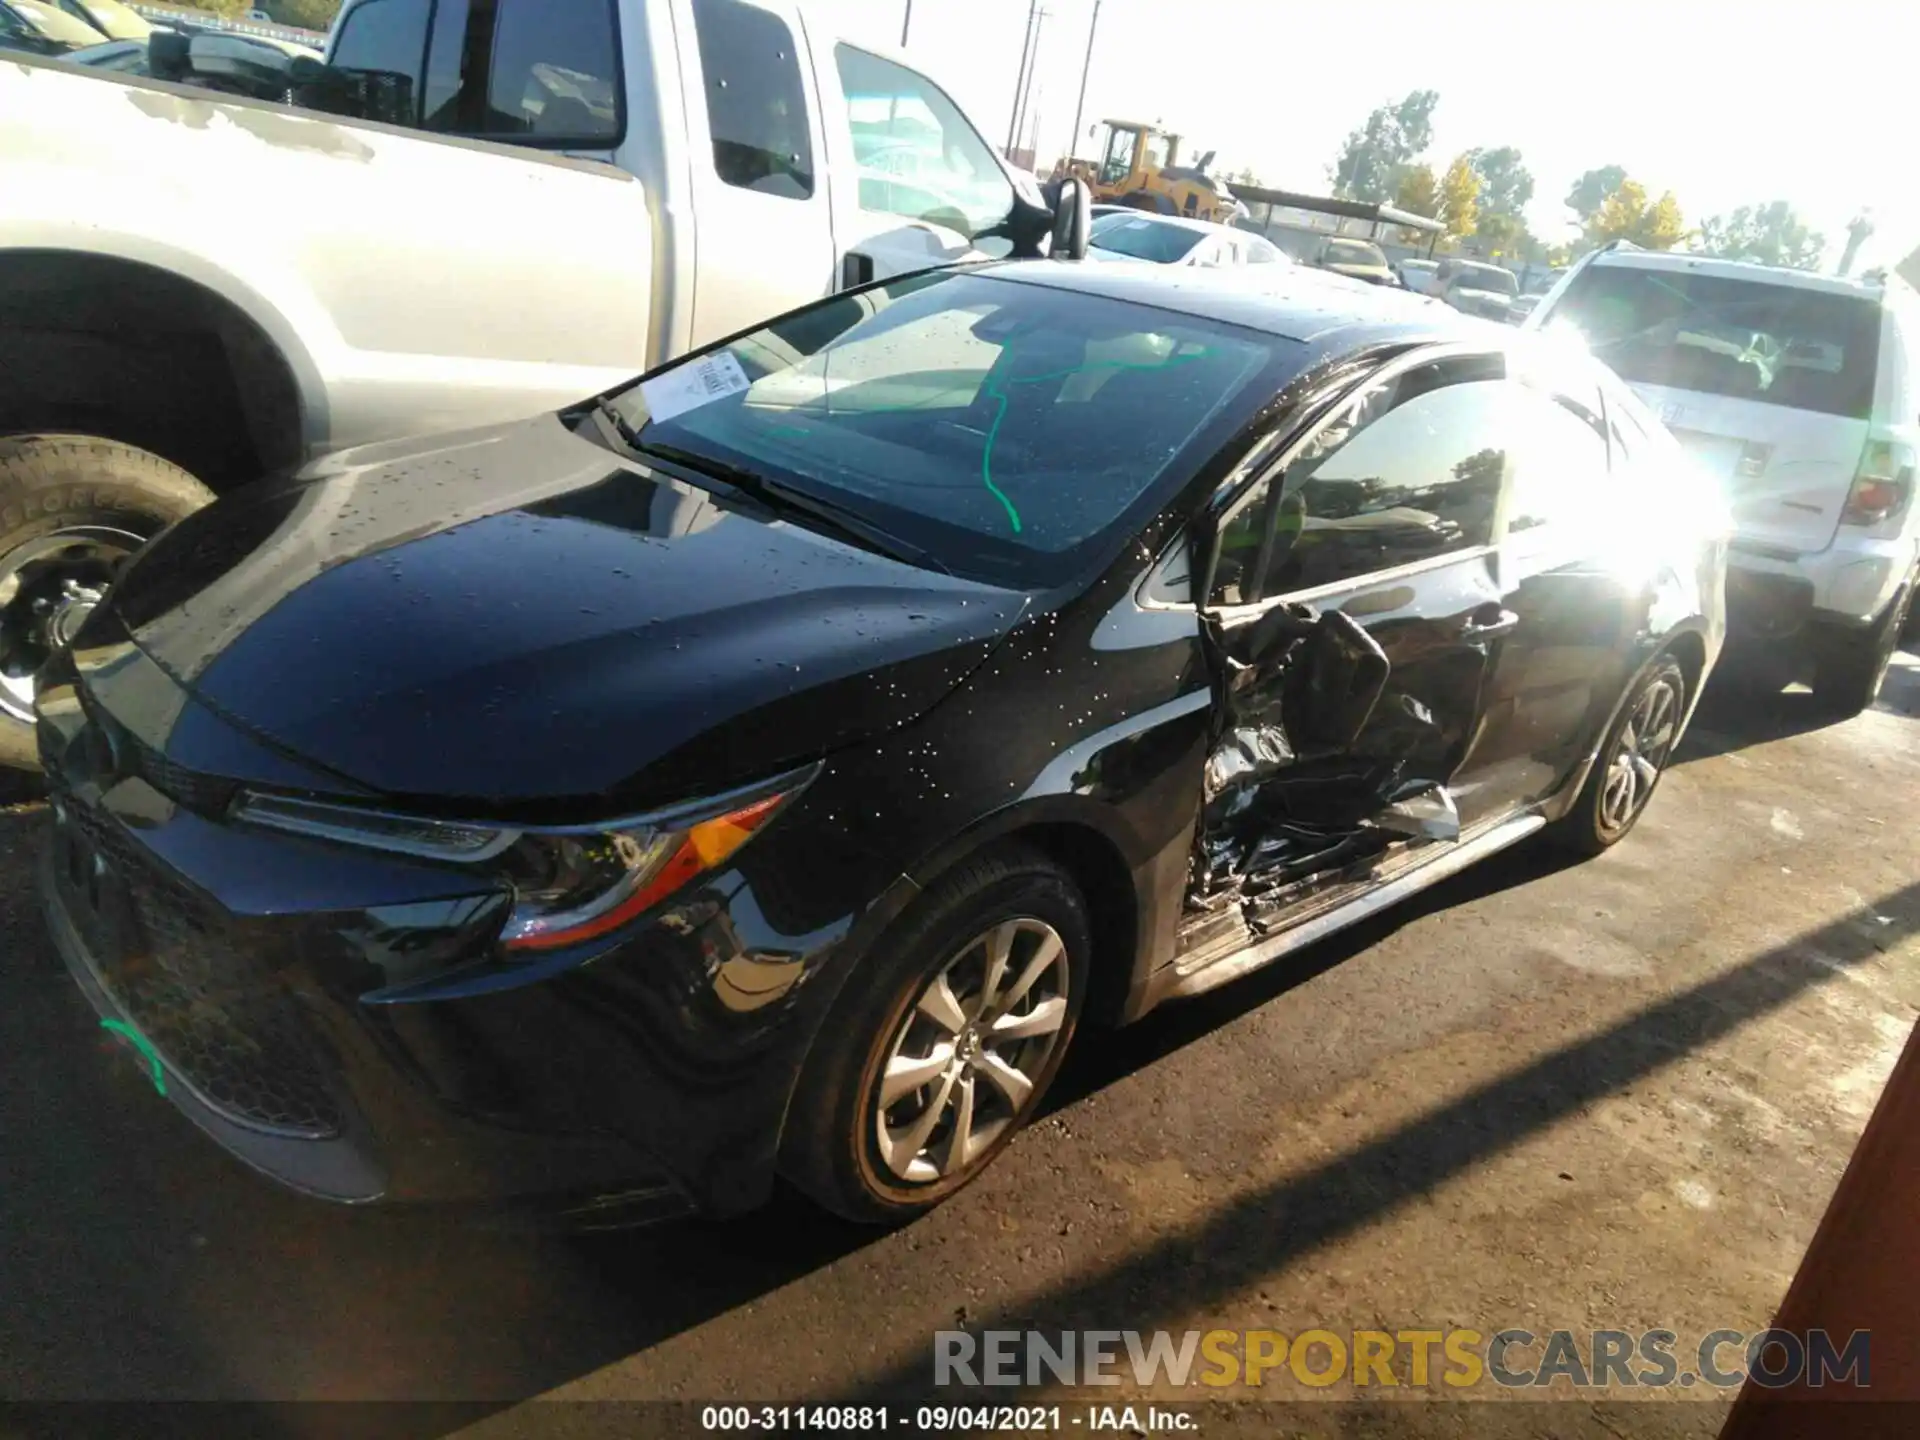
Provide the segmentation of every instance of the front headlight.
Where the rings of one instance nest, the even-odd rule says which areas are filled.
[[[719,797],[597,827],[519,829],[425,819],[264,793],[244,793],[231,814],[235,820],[291,833],[452,863],[485,865],[513,886],[517,900],[500,938],[506,950],[525,952],[559,949],[603,936],[629,923],[697,877],[726,862],[793,799],[818,772],[816,766]]]

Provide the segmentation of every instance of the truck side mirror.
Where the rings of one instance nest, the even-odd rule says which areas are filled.
[[[1051,247],[1051,254],[1056,258],[1084,260],[1089,242],[1091,191],[1085,181],[1073,176],[1065,176],[1054,187],[1053,204],[1054,216]]]

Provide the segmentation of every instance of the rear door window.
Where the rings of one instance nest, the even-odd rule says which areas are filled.
[[[623,135],[621,81],[613,0],[368,0],[345,13],[329,59],[333,70],[353,81],[355,91],[340,108],[364,118],[411,125],[446,134],[485,136],[538,147],[608,149]]]
[[[334,72],[351,83],[351,93],[340,97],[335,107],[360,118],[407,125],[419,124],[419,101],[432,5],[429,0],[367,0],[349,10],[340,22],[328,60]]]
[[[1871,298],[1764,281],[1594,264],[1577,276],[1554,308],[1547,324],[1575,328],[1593,354],[1627,381],[1722,396],[1858,419],[1870,418],[1880,345],[1880,308]]]

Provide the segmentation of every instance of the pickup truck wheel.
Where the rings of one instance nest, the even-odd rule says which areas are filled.
[[[80,435],[44,434],[0,438],[0,766],[37,769],[33,711],[36,673],[49,655],[69,642],[88,612],[100,601],[120,565],[154,534],[215,498],[191,475],[148,451],[104,439]]]
[[[1862,713],[1876,701],[1894,652],[1906,626],[1916,586],[1910,581],[1873,626],[1858,634],[1838,633],[1826,638],[1817,656],[1813,692],[1819,707],[1836,719],[1849,719]]]
[[[942,878],[878,942],[823,1024],[793,1102],[782,1144],[782,1168],[791,1181],[825,1207],[851,1220],[896,1225],[927,1211],[977,1176],[1036,1111],[1067,1050],[1087,991],[1092,942],[1086,904],[1068,874],[1039,852],[1011,844],[974,858]]]

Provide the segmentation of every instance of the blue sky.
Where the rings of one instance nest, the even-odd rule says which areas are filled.
[[[1161,122],[1189,137],[1188,150],[1217,148],[1223,169],[1251,165],[1268,185],[1325,193],[1327,167],[1344,137],[1376,105],[1422,87],[1441,92],[1430,156],[1438,165],[1468,146],[1518,145],[1538,184],[1529,220],[1543,237],[1566,238],[1569,218],[1560,200],[1583,169],[1618,162],[1655,193],[1672,188],[1691,223],[1742,204],[1787,199],[1832,240],[1863,205],[1872,208],[1878,227],[1861,264],[1891,263],[1920,243],[1920,184],[1911,86],[1898,81],[1899,56],[1920,53],[1920,21],[1885,0],[1829,0],[1815,8],[1704,0],[1620,0],[1540,9],[1467,0],[1438,5],[1386,0],[1103,0],[1083,125],[1110,115]],[[909,52],[957,96],[996,145],[1006,139],[1028,0],[914,0]],[[1048,0],[1034,100],[1043,166],[1067,146],[1093,0]],[[823,0],[849,36],[897,45],[904,0]]]

